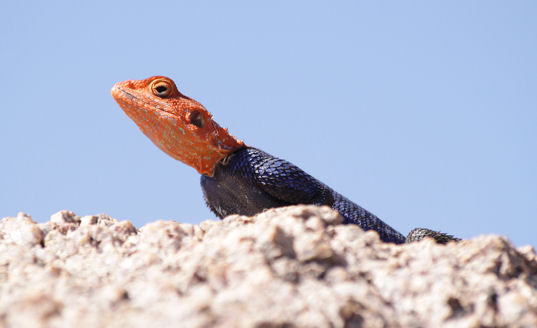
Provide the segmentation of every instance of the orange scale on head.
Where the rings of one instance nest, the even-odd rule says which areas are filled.
[[[227,130],[221,127],[212,119],[212,115],[198,102],[180,93],[172,80],[162,76],[156,76],[143,80],[132,80],[116,83],[112,89],[112,95],[123,110],[138,126],[143,133],[152,140],[154,144],[170,156],[195,168],[199,173],[211,176],[218,162],[234,151],[244,146],[243,142],[230,135]]]

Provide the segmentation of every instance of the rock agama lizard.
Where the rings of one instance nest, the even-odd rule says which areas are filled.
[[[196,169],[201,175],[201,185],[207,205],[220,219],[230,214],[253,215],[269,208],[298,204],[328,205],[339,212],[344,218],[346,223],[354,223],[366,230],[376,230],[383,241],[387,242],[402,243],[419,240],[429,235],[440,243],[458,239],[446,234],[422,228],[413,229],[406,238],[400,233],[374,215],[330,188],[288,161],[280,159],[248,145],[233,136],[212,119],[212,115],[200,103],[180,93],[172,80],[163,76],[156,76],[143,80],[132,80],[116,83],[111,92],[114,98],[126,114],[137,124],[140,129],[153,143],[170,156]]]

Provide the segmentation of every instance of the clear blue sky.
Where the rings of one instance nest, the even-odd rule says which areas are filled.
[[[517,245],[537,244],[537,1],[395,1],[303,2],[273,1],[264,3],[224,1],[100,1],[92,2],[62,1],[1,1],[0,8],[1,51],[0,216],[12,216],[23,210],[40,222],[64,208],[82,215],[104,213],[121,220],[130,220],[137,226],[159,219],[193,223],[215,218],[203,203],[197,171],[168,157],[152,144],[124,114],[110,96],[110,87],[117,81],[163,75],[173,78],[182,92],[202,102],[221,124],[247,143],[292,162],[382,218],[405,235],[414,227],[431,227],[465,238],[491,233],[506,235]]]

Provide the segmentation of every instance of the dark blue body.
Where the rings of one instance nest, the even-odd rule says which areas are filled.
[[[328,205],[339,212],[345,219],[345,223],[354,223],[366,230],[374,230],[378,232],[382,240],[386,242],[405,243],[405,237],[377,217],[333,190],[288,161],[282,160],[255,148],[245,147],[232,154],[216,167],[214,177],[201,176],[201,184],[206,202],[211,210],[221,218],[231,214],[252,215],[259,213],[268,208],[300,204]]]

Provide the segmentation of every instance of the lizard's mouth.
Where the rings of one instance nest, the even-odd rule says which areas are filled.
[[[139,108],[143,108],[146,111],[157,111],[162,112],[165,116],[165,113],[169,113],[168,108],[169,110],[170,105],[163,101],[158,101],[154,98],[139,96],[129,90],[128,87],[124,87],[121,82],[114,85],[111,91],[113,97],[127,115],[133,119],[134,119],[131,115],[131,110],[139,110]]]
[[[115,89],[122,94],[123,97],[130,100],[136,100],[136,98],[131,94],[126,91],[120,87],[115,87],[114,86],[113,92],[115,91],[114,88]]]

